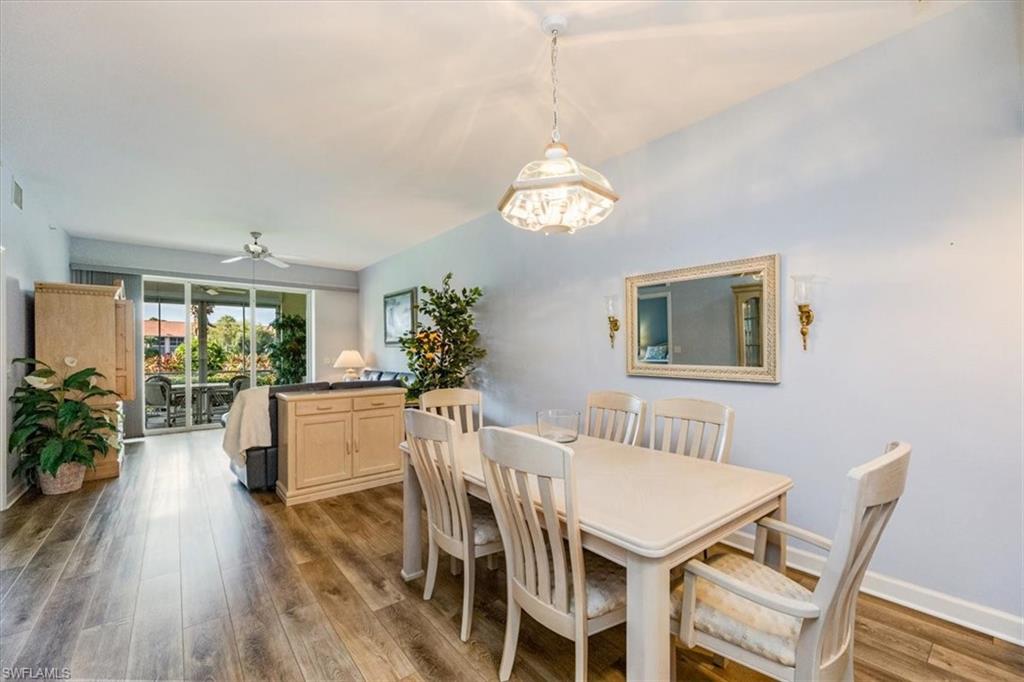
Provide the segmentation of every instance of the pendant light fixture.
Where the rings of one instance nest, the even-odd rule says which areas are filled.
[[[553,122],[550,142],[545,149],[544,159],[531,162],[524,167],[499,202],[498,209],[505,220],[518,228],[547,233],[571,233],[602,221],[609,215],[619,197],[603,175],[568,156],[568,147],[561,142],[558,121],[558,83],[557,74],[558,38],[565,30],[567,22],[563,16],[548,16],[542,23],[543,31],[551,36],[551,67]]]

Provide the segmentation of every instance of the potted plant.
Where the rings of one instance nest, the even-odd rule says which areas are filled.
[[[267,352],[271,363],[277,376],[277,384],[295,384],[303,382],[307,371],[306,358],[306,321],[301,315],[281,315],[270,323],[277,333],[277,338],[268,345]]]
[[[87,368],[59,376],[51,366],[32,358],[18,358],[12,362],[35,367],[15,390],[11,399],[15,406],[11,433],[8,444],[9,452],[21,458],[14,472],[23,475],[29,483],[37,481],[44,494],[60,494],[77,490],[82,486],[86,467],[93,468],[95,457],[106,453],[118,435],[113,408],[93,406],[88,400],[116,396],[115,392],[96,386],[96,380],[103,377],[95,368]],[[77,363],[73,357],[64,359],[70,371]]]
[[[474,328],[475,320],[472,308],[484,294],[479,287],[455,289],[451,286],[452,272],[443,276],[441,289],[422,286],[420,299],[417,306],[417,324],[400,342],[406,354],[409,368],[415,378],[409,389],[409,397],[414,398],[429,390],[462,387],[468,376],[486,355],[486,350],[479,346],[479,332]],[[424,316],[429,317],[431,324],[423,324]]]

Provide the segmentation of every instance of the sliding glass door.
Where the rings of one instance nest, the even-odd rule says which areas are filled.
[[[309,373],[309,355],[306,342],[309,319],[310,292],[298,290],[258,288],[232,283],[175,280],[145,277],[144,281],[145,387],[145,423],[147,432],[216,427],[229,410],[238,392],[253,385],[298,383],[306,380]]]
[[[216,424],[229,409],[237,392],[250,386],[252,361],[250,351],[249,332],[252,316],[250,303],[251,289],[194,282],[191,286],[191,340],[190,385],[191,425]]]
[[[144,341],[144,430],[170,429],[187,426],[185,378],[186,322],[186,287],[184,283],[160,281],[144,281],[144,304],[143,325]]]
[[[307,379],[309,363],[306,336],[308,327],[307,308],[309,298],[306,293],[265,290],[256,290],[255,295],[255,341],[256,383],[262,385],[279,385],[301,383]]]

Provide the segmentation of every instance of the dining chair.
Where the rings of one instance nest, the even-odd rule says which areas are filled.
[[[615,391],[596,391],[588,394],[585,417],[584,433],[589,436],[631,445],[636,445],[644,424],[646,409],[646,402],[637,396],[628,393]]]
[[[678,639],[685,648],[697,645],[779,680],[853,680],[853,645],[856,602],[858,591],[877,543],[905,487],[911,451],[907,443],[890,443],[885,454],[848,472],[837,529],[833,541],[779,520],[765,518],[757,523],[754,559],[734,554],[717,555],[706,563],[694,560],[685,564],[685,580],[672,589],[673,617],[679,619]],[[825,566],[813,592],[763,564],[768,532],[784,534],[829,552]]]
[[[228,380],[228,382],[232,396],[232,401],[236,398],[238,393],[242,390],[244,390],[250,387],[250,377],[245,375],[237,375]]]
[[[732,407],[710,401],[685,398],[672,398],[653,401],[651,427],[649,437],[648,448],[705,459],[721,463],[727,463],[730,455],[735,414]]]
[[[146,428],[151,427],[150,420],[157,417],[166,429],[171,426],[171,397],[170,382],[163,377],[155,375],[146,378],[144,385],[144,394],[146,418]]]
[[[483,423],[482,393],[476,390],[459,388],[437,389],[422,394],[419,398],[420,409],[454,420],[459,426],[462,433],[478,432]],[[474,421],[474,406],[476,415]]]
[[[428,564],[423,599],[430,600],[435,586],[439,549],[462,561],[464,590],[462,611],[461,640],[468,641],[472,624],[476,558],[502,552],[502,542],[491,508],[484,502],[467,496],[460,460],[453,444],[457,425],[453,420],[415,409],[406,409],[405,414],[406,435],[412,462],[426,502],[429,539]]]
[[[209,419],[211,423],[217,420],[229,411],[237,394],[230,386],[225,387],[216,387],[211,389],[209,397],[208,409]]]
[[[575,642],[575,680],[586,680],[588,636],[626,621],[626,585],[624,569],[592,553],[583,551],[578,516],[572,449],[533,435],[498,427],[484,427],[480,433],[480,450],[485,480],[505,551],[508,613],[499,677],[504,682],[510,678],[517,646],[521,616],[523,609],[544,626]],[[561,523],[555,503],[556,498],[563,500],[565,543]]]

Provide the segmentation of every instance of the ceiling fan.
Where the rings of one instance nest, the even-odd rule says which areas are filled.
[[[254,231],[250,233],[253,238],[252,243],[245,243],[242,248],[244,254],[222,260],[221,262],[226,264],[240,261],[249,258],[254,261],[263,260],[279,268],[289,268],[289,264],[281,260],[274,256],[267,246],[259,243],[262,233]]]
[[[202,288],[208,296],[217,296],[221,294],[247,294],[247,291],[242,289],[233,289],[221,287],[203,286]]]

